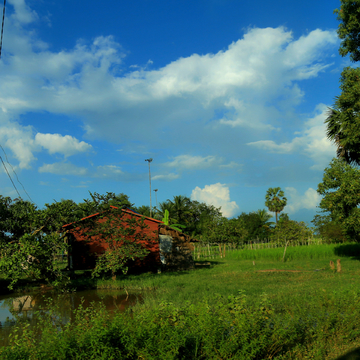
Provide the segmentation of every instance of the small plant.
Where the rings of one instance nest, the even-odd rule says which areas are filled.
[[[182,232],[186,227],[186,226],[179,224],[174,224],[170,225],[169,215],[169,211],[166,209],[165,208],[164,214],[164,218],[161,220],[165,223],[164,224],[174,229],[175,230]]]

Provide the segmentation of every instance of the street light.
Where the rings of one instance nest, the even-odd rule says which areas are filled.
[[[158,211],[157,195],[157,193],[158,189],[154,189],[156,200],[156,207]]]
[[[149,164],[149,176],[150,192],[150,217],[152,217],[152,210],[151,195],[151,178],[150,163],[154,160],[151,158],[147,159],[144,160],[147,161]]]

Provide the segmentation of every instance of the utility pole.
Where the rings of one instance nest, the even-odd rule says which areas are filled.
[[[0,60],[1,58],[2,47],[3,35],[4,26],[5,14],[5,10],[6,0],[4,0],[3,10],[2,21],[1,31],[0,42]]]
[[[147,159],[144,160],[147,161],[149,164],[149,176],[150,192],[150,217],[152,217],[152,209],[151,194],[151,178],[150,163],[154,160],[151,158]]]

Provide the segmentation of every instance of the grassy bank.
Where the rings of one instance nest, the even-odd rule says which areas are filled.
[[[3,360],[19,359],[185,359],[333,359],[355,345],[360,345],[360,332],[358,326],[358,319],[360,315],[360,294],[356,292],[340,292],[329,294],[323,294],[310,304],[295,309],[291,308],[276,309],[267,295],[263,294],[255,302],[249,299],[243,292],[223,297],[218,295],[200,300],[195,304],[187,300],[182,306],[167,302],[161,302],[155,308],[139,305],[126,313],[119,313],[114,316],[99,306],[78,310],[73,324],[64,325],[59,321],[61,317],[55,308],[42,313],[42,320],[37,329],[29,330],[26,323],[20,324],[11,339],[12,344],[6,348],[0,349],[0,355]]]
[[[20,323],[17,332],[26,342],[14,336],[12,347],[0,350],[2,358],[9,359],[164,359],[332,359],[352,348],[360,345],[360,285],[359,246],[355,244],[342,245],[329,245],[288,248],[283,262],[284,248],[233,251],[228,253],[226,258],[210,261],[211,267],[181,272],[133,275],[112,280],[79,277],[76,281],[100,288],[116,289],[123,288],[129,291],[147,291],[143,302],[133,307],[130,313],[112,315],[99,308],[80,310],[74,322],[66,326],[59,324],[56,309],[44,313],[41,327],[43,336],[39,343],[38,338],[39,331],[28,331],[25,323]],[[338,273],[330,268],[329,262],[341,259],[342,271]]]

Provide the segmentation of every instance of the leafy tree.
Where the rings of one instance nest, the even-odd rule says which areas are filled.
[[[8,231],[8,227],[7,222],[8,222],[8,218],[11,217],[11,213],[9,207],[12,201],[10,197],[4,197],[0,195],[0,242],[8,241],[9,237]]]
[[[312,236],[312,232],[311,231],[304,222],[299,222],[292,220],[288,220],[282,219],[280,222],[280,219],[277,227],[273,230],[272,234],[272,238],[276,240],[284,243],[288,241],[292,242],[297,241],[301,241],[308,238]]]
[[[193,237],[198,238],[205,232],[209,222],[213,221],[217,221],[222,218],[221,209],[214,206],[199,202],[180,195],[181,196],[174,196],[173,200],[168,200],[159,204],[159,209],[158,213],[161,217],[158,218],[162,219],[166,218],[165,213],[168,212],[169,225],[176,225],[174,224],[185,226],[181,228],[183,232],[192,236]]]
[[[122,193],[116,195],[116,194],[112,192],[108,192],[105,194],[100,194],[96,192],[93,193],[89,192],[91,199],[84,199],[84,202],[79,204],[79,207],[83,213],[83,217],[85,217],[97,213],[97,212],[109,209],[110,206],[114,206],[120,208],[131,208],[133,205],[129,200],[128,196]]]
[[[350,53],[350,59],[355,62],[360,60],[360,53],[359,49],[360,45],[360,4],[359,0],[340,0],[341,4],[340,9],[335,9],[334,13],[337,13],[337,18],[340,22],[337,33],[340,39],[342,40],[340,45],[339,52],[341,56],[346,56]]]
[[[134,211],[138,213],[147,217],[150,217],[150,206],[146,205],[141,205],[143,206],[137,207],[132,208]],[[155,213],[155,207],[153,210],[153,213]]]
[[[287,203],[287,199],[284,195],[284,193],[279,186],[275,188],[269,188],[266,194],[266,200],[265,204],[271,212],[275,212],[276,220],[276,225],[278,221],[278,214],[283,210]]]
[[[132,208],[134,204],[129,201],[129,196],[123,193],[115,194],[116,193],[107,192],[106,196],[105,198],[109,200],[107,200],[109,205],[114,206],[120,208]]]
[[[51,204],[46,203],[45,208],[40,212],[38,222],[38,231],[42,231],[42,232],[47,234],[56,233],[60,234],[63,230],[62,231],[62,226],[79,220],[84,216],[83,210],[72,200],[67,200],[63,199],[59,202],[55,201]]]
[[[34,204],[28,201],[25,201],[21,199],[16,199],[12,200],[9,197],[5,198],[3,197],[0,199],[1,203],[1,223],[2,237],[9,240],[16,241],[25,234],[29,234],[36,230],[39,224],[39,220],[40,212]]]
[[[196,238],[200,236],[204,232],[205,228],[209,222],[215,221],[215,222],[222,218],[221,208],[216,208],[215,206],[193,200],[190,203],[190,210],[184,222],[186,226],[186,232],[190,235]]]
[[[333,108],[329,110],[328,116],[325,122],[327,126],[327,137],[337,145],[337,156],[344,159],[347,163],[360,165],[360,85],[360,68],[346,67],[341,74],[340,85],[341,92],[340,96],[336,97]],[[340,0],[341,4],[340,9],[336,9],[337,18],[340,22],[338,29],[338,36],[342,40],[340,45],[339,52],[341,56],[345,56],[350,55],[350,60],[356,62],[360,60],[360,15],[360,0]]]
[[[262,213],[261,216],[258,212],[254,212],[246,213],[244,212],[238,216],[236,220],[239,224],[241,228],[246,229],[247,233],[244,240],[248,242],[257,239],[262,240],[268,238],[270,235],[270,223],[267,222],[269,218]]]
[[[337,157],[342,160],[332,160],[329,167],[325,169],[323,180],[318,186],[318,193],[324,196],[319,206],[326,215],[315,217],[313,222],[318,223],[319,230],[332,238],[341,239],[339,231],[348,239],[357,239],[359,235],[359,188],[360,184],[359,177],[359,170],[349,165],[360,165],[360,68],[345,67],[341,75],[340,84],[341,94],[336,98],[332,109],[330,109],[326,121],[328,138],[337,145]],[[340,55],[345,56],[350,55],[350,60],[356,62],[360,60],[360,16],[360,0],[340,0],[341,4],[340,8],[335,10],[337,18],[340,22],[338,29],[338,35],[341,40],[339,51]]]
[[[234,219],[230,220],[224,217],[222,217],[215,220],[206,222],[204,229],[202,240],[207,242],[212,243],[218,244],[221,256],[225,256],[225,253],[223,251],[223,244],[227,243],[231,243],[242,244],[244,240],[248,233],[241,225],[239,222]]]
[[[289,215],[286,213],[282,213],[281,215],[280,213],[279,219],[279,223],[281,222],[288,221],[290,220]]]
[[[69,278],[59,269],[56,258],[53,255],[63,252],[67,249],[67,245],[63,242],[59,242],[56,235],[25,234],[15,241],[0,244],[0,272],[2,277],[7,280],[11,280],[9,286],[10,290],[19,280],[24,278],[36,280],[44,280],[55,285],[67,285]]]
[[[347,240],[342,230],[342,225],[337,222],[331,219],[331,215],[323,215],[317,214],[312,221],[314,225],[315,229],[315,234],[319,236],[328,242],[344,242]]]
[[[43,210],[39,210],[33,203],[23,200],[0,197],[0,225],[2,242],[0,242],[0,272],[3,278],[11,280],[10,287],[11,289],[18,280],[25,277],[37,280],[43,280],[57,284],[63,283],[68,278],[59,269],[55,255],[62,253],[67,249],[67,244],[62,240],[61,227],[64,223],[63,221],[65,215],[72,218],[73,214],[69,209],[62,209],[59,202],[52,205],[46,204],[47,209]]]
[[[358,240],[360,232],[360,170],[353,167],[346,163],[346,161],[339,159],[333,159],[328,167],[324,171],[323,180],[318,186],[317,192],[323,196],[319,206],[322,211],[329,214],[332,222],[339,225],[346,238],[350,240]]]

